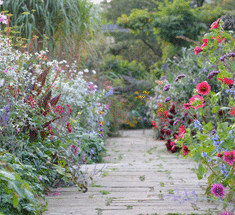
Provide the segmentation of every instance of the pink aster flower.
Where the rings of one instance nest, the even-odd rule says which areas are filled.
[[[233,164],[235,161],[235,150],[233,150],[230,152],[228,151],[224,152],[224,156],[223,161],[228,163],[228,165],[233,166]]]
[[[211,188],[211,191],[212,195],[217,196],[215,197],[219,197],[223,199],[225,195],[225,189],[223,185],[221,184],[213,184]]]
[[[189,103],[193,109],[198,109],[200,106],[200,108],[204,107],[204,99],[203,97],[198,95],[195,95],[191,97],[189,101]]]

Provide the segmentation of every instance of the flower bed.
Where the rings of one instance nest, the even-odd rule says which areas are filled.
[[[211,25],[210,32],[204,35],[203,41],[202,45],[196,47],[194,51],[197,56],[193,56],[192,50],[184,50],[182,59],[168,62],[170,68],[162,79],[156,82],[155,97],[151,98],[148,106],[152,109],[149,113],[152,119],[157,138],[165,140],[167,149],[173,153],[178,152],[182,153],[185,158],[191,157],[199,163],[197,174],[199,180],[206,176],[208,180],[208,186],[206,192],[208,198],[217,199],[223,203],[224,209],[231,208],[230,202],[234,200],[234,193],[235,189],[234,185],[235,149],[235,111],[234,113],[235,103],[234,72],[234,59],[235,55],[233,52],[234,40],[230,33],[222,29],[222,20],[218,20]]]
[[[86,70],[78,72],[76,61],[70,65],[65,61],[50,60],[46,57],[47,52],[43,51],[33,54],[26,51],[30,45],[20,46],[22,51],[16,49],[9,36],[4,36],[3,30],[0,39],[0,69],[0,147],[0,214],[41,214],[46,208],[45,195],[50,187],[55,187],[61,185],[77,185],[82,191],[86,192],[87,188],[79,182],[80,165],[86,163],[99,162],[105,150],[104,145],[104,139],[106,126],[105,117],[108,111],[107,98],[108,89],[102,90],[95,85],[95,71],[90,72]],[[4,26],[7,22],[7,17],[1,16],[0,20]]]

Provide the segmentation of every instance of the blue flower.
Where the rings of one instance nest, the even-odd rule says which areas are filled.
[[[109,91],[109,92],[106,93],[106,97],[111,96],[109,95],[113,95],[113,89],[112,87]]]
[[[219,167],[221,173],[226,177],[228,174],[228,170],[226,169],[226,165],[225,164],[221,164],[223,165]]]
[[[208,154],[206,152],[202,152],[201,155],[203,157],[208,158]]]
[[[196,127],[199,131],[204,129],[203,126],[199,121],[200,120],[195,120],[194,123],[195,129]]]

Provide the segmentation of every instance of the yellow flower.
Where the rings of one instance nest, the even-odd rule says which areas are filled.
[[[79,115],[81,115],[81,112],[76,113]]]

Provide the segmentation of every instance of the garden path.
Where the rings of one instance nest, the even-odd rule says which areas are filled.
[[[203,194],[206,185],[206,181],[199,181],[192,169],[196,167],[195,163],[189,160],[185,160],[181,157],[177,158],[177,155],[167,152],[163,142],[154,140],[152,130],[131,130],[127,131],[123,131],[122,136],[117,138],[109,138],[106,143],[108,151],[104,164],[90,165],[84,166],[83,169],[90,175],[95,173],[93,181],[88,187],[88,192],[84,193],[78,192],[76,188],[65,188],[59,189],[60,195],[48,197],[49,205],[49,210],[44,215],[142,215],[154,215],[158,214],[161,215],[170,213],[197,214],[210,214],[208,210],[215,209],[216,205],[206,201]],[[218,214],[214,212],[211,214]]]

